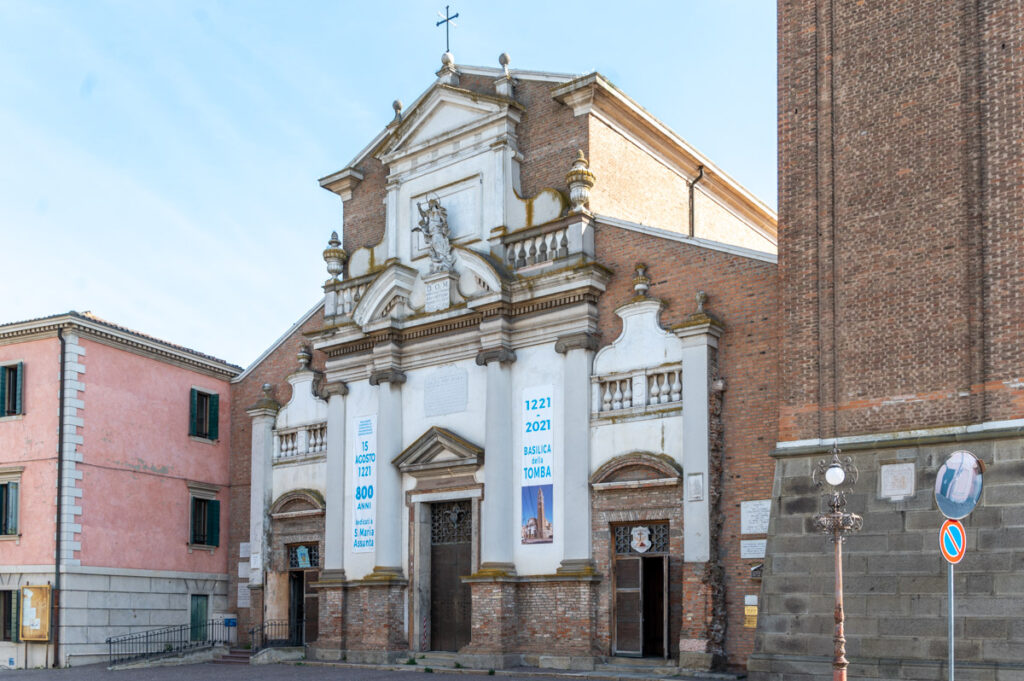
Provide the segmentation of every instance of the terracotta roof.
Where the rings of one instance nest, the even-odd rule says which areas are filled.
[[[0,332],[6,327],[11,326],[33,324],[67,317],[86,321],[137,337],[144,340],[164,346],[170,349],[191,354],[199,358],[225,365],[241,372],[242,367],[226,361],[217,357],[180,345],[122,326],[101,318],[88,311],[83,313],[73,311],[24,320],[0,324]]]

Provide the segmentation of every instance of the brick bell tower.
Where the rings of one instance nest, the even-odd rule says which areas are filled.
[[[969,534],[968,555],[957,569],[957,661],[992,677],[1018,672],[1024,653],[1024,630],[1011,619],[1024,609],[1018,573],[1024,540],[1024,405],[1024,4],[1019,0],[910,0],[898,3],[779,0],[779,264],[781,288],[780,403],[772,513],[751,679],[799,681],[828,676],[832,654],[832,573],[829,540],[813,533],[809,519],[819,511],[820,498],[810,479],[810,469],[835,442],[861,471],[849,509],[864,516],[864,530],[846,543],[846,634],[851,679],[935,679],[945,677],[945,566],[938,549],[939,513],[932,498],[936,471],[950,453],[965,448],[986,462],[985,493],[977,510],[965,520]]]

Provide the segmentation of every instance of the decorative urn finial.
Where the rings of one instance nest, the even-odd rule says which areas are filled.
[[[392,107],[395,113],[394,121],[398,121],[402,119],[403,102],[399,99],[395,99],[392,104]]]
[[[347,258],[347,254],[341,246],[337,231],[333,231],[327,247],[323,252],[323,258],[327,266],[327,270],[333,279],[337,280],[339,276],[344,270],[344,264]]]
[[[510,77],[509,71],[510,55],[506,52],[502,52],[498,59],[500,65],[503,69],[505,77]]]
[[[308,370],[312,356],[308,347],[302,346],[297,354],[297,358],[300,365],[300,370]]]
[[[701,290],[696,293],[697,311],[698,314],[702,314],[705,313],[705,305],[708,299],[708,296],[705,291]]]
[[[636,272],[633,280],[635,295],[638,297],[646,297],[652,280],[646,274],[647,265],[643,263],[637,263],[635,267]]]
[[[574,214],[586,212],[585,206],[588,202],[590,197],[590,190],[595,182],[595,176],[589,169],[589,165],[582,150],[578,150],[577,158],[566,176],[566,181],[569,187],[569,196],[571,205],[569,213]]]

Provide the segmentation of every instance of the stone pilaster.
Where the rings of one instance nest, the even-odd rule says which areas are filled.
[[[328,399],[326,469],[326,494],[324,554],[322,581],[327,579],[344,581],[344,550],[345,542],[349,535],[346,531],[344,522],[345,498],[345,474],[346,470],[345,453],[346,432],[345,399],[349,388],[342,382],[329,384],[326,388]]]
[[[511,366],[516,354],[504,347],[483,350],[476,357],[477,364],[486,366],[487,376],[485,453],[486,457],[485,469],[492,484],[487,485],[482,505],[481,570],[496,573],[515,574],[513,551],[515,538],[514,495],[517,469],[513,448]]]
[[[591,334],[579,333],[559,338],[555,345],[556,351],[565,355],[563,378],[562,476],[564,483],[562,496],[563,518],[571,519],[574,527],[590,527],[590,496],[589,481],[590,459],[590,381],[594,352],[597,348],[597,341]],[[558,573],[593,573],[590,535],[584,531],[570,532],[563,526],[563,559]]]
[[[717,345],[722,329],[718,322],[701,309],[672,330],[683,343],[682,364],[682,408],[683,428],[682,459],[684,474],[683,507],[683,573],[684,620],[679,634],[680,665],[690,668],[709,668],[720,645],[715,630],[719,624],[713,616],[715,612],[712,595],[724,589],[724,577],[717,550],[719,519],[711,517],[720,510],[715,502],[720,494],[721,470],[712,460],[712,427],[709,403]]]
[[[250,476],[250,545],[251,549],[249,583],[250,589],[264,584],[263,578],[268,557],[269,508],[272,501],[272,482],[273,430],[277,413],[280,405],[270,396],[270,384],[263,386],[264,397],[246,411],[252,420]],[[252,618],[253,624],[258,626],[262,621],[262,613],[252,610],[257,615]]]
[[[378,453],[377,484],[377,504],[375,566],[371,579],[383,579],[403,576],[402,561],[402,523],[404,515],[397,510],[404,508],[401,485],[401,473],[391,462],[402,452],[402,385],[405,381],[405,374],[397,368],[390,367],[371,372],[370,383],[378,386],[378,404],[377,443]]]

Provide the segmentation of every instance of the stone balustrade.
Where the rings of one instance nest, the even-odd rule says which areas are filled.
[[[275,432],[274,463],[279,462],[314,456],[321,456],[326,452],[327,438],[327,428],[326,423],[319,423]]]
[[[682,394],[682,371],[679,365],[673,366],[642,369],[626,373],[592,378],[592,412],[598,414],[628,410],[642,411],[649,407],[681,402]]]

